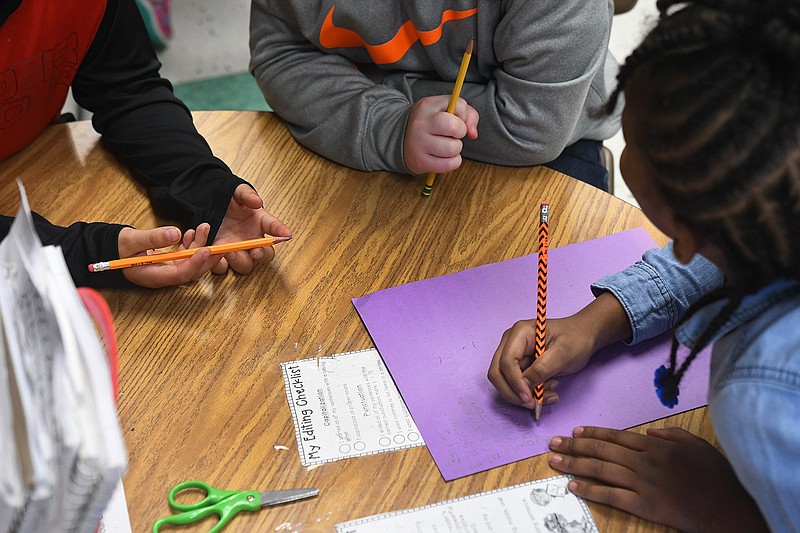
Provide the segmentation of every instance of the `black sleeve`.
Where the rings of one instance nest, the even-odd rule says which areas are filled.
[[[44,245],[56,245],[61,247],[72,278],[76,286],[86,286],[96,288],[120,288],[136,286],[125,278],[121,270],[115,270],[93,273],[88,272],[88,264],[118,258],[118,234],[125,226],[114,224],[77,222],[66,228],[53,225],[39,214],[32,212],[34,227]],[[4,239],[10,230],[14,217],[0,216],[0,240]]]
[[[73,85],[73,93],[77,103],[93,113],[93,125],[110,151],[124,164],[129,167],[134,177],[146,187],[155,211],[159,216],[175,221],[185,229],[192,228],[203,222],[211,223],[210,243],[216,235],[235,188],[246,181],[235,176],[223,162],[214,156],[205,140],[195,129],[188,109],[173,95],[171,83],[159,75],[160,64],[151,45],[148,34],[134,0],[109,0],[104,17],[94,40],[76,75]]]

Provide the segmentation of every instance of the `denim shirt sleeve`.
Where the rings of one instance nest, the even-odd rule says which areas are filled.
[[[610,292],[619,300],[628,316],[633,334],[627,344],[634,344],[656,336],[673,327],[691,304],[706,294],[720,287],[723,282],[723,274],[712,262],[697,253],[688,264],[683,264],[674,257],[671,241],[665,248],[648,250],[641,260],[621,272],[603,277],[590,287],[595,297],[604,292]]]

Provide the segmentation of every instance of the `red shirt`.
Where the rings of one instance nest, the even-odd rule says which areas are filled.
[[[106,0],[60,0],[56,2],[24,1],[0,28],[0,161],[26,147],[52,122],[59,117],[75,75],[95,36],[106,9]]]

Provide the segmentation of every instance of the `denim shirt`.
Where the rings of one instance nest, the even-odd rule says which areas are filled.
[[[742,484],[757,503],[772,532],[800,531],[800,281],[784,279],[776,281],[747,297],[713,339],[709,392],[709,412],[719,442]],[[675,259],[670,243],[666,248],[647,251],[641,261],[619,273],[604,277],[591,287],[595,295],[607,291],[615,295],[628,315],[633,333],[631,344],[657,335],[674,326],[693,301],[723,285],[723,275],[713,263],[697,254],[686,266]],[[698,312],[678,328],[676,335],[681,344],[692,347],[708,324],[726,302],[720,301],[710,305]]]

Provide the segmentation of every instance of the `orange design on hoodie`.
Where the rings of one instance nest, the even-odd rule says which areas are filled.
[[[438,42],[442,35],[442,30],[445,23],[454,20],[469,18],[477,13],[477,8],[462,11],[454,10],[447,10],[443,12],[439,26],[431,30],[426,31],[418,30],[411,20],[404,23],[390,40],[383,44],[373,45],[367,44],[360,35],[352,30],[335,26],[332,19],[335,5],[330,10],[324,21],[319,34],[320,44],[326,48],[343,48],[362,47],[366,49],[375,64],[390,64],[399,61],[418,40],[425,46]]]

